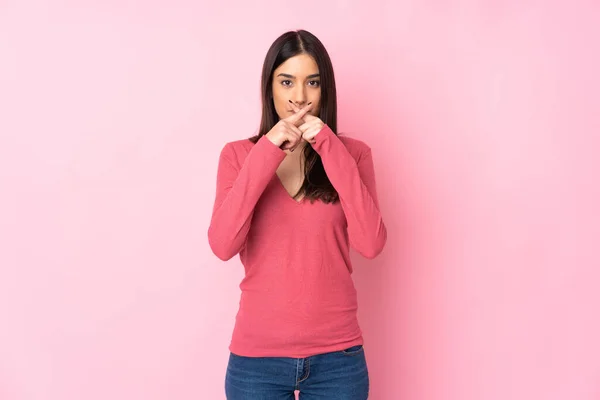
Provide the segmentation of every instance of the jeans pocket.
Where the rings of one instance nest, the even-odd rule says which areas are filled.
[[[364,346],[362,345],[356,345],[349,348],[345,349],[341,351],[342,354],[351,356],[352,355],[356,355],[362,353],[364,350]]]

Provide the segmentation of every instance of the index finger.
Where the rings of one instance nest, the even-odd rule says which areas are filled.
[[[294,123],[298,121],[303,118],[306,113],[312,108],[312,103],[310,103],[305,106],[305,107],[301,109],[291,116],[285,119],[288,121]]]

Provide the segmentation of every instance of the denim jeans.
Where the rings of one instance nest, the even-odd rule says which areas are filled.
[[[344,350],[301,358],[273,357],[245,357],[230,353],[225,382],[227,400],[295,400],[294,390],[300,390],[300,400],[367,400],[369,390],[369,376],[363,346],[357,345]]]

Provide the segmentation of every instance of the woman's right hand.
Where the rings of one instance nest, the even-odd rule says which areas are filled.
[[[297,125],[302,122],[302,119],[307,112],[313,107],[311,102],[294,114],[284,119],[280,119],[277,123],[265,136],[274,144],[284,150],[288,150],[292,151],[302,142],[302,133]]]

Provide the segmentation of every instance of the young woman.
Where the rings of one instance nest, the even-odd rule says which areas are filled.
[[[257,136],[227,143],[220,154],[215,202],[208,237],[213,252],[222,260],[228,260],[239,253],[246,274],[240,285],[241,297],[230,347],[230,356],[225,381],[227,400],[293,400],[295,390],[299,390],[301,400],[323,399],[363,400],[368,398],[369,379],[361,331],[357,321],[357,298],[351,275],[350,246],[369,259],[377,256],[385,245],[387,233],[379,210],[371,149],[360,140],[337,136],[336,105],[336,89],[332,65],[326,49],[312,33],[302,30],[285,33],[275,41],[267,52],[262,71],[262,120]]]

